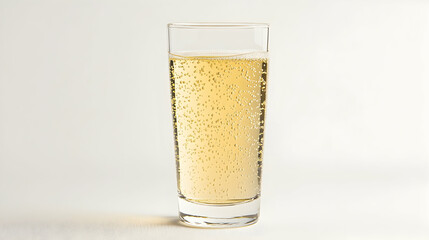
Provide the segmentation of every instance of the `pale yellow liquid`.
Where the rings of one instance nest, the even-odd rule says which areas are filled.
[[[246,58],[246,56],[224,57],[181,57],[170,55],[170,72],[176,155],[179,196],[191,201],[209,204],[227,204],[243,202],[258,198],[260,191],[260,186],[265,107],[267,64],[267,58]]]

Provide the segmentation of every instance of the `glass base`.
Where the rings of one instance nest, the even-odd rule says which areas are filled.
[[[179,197],[178,201],[179,203],[179,217],[182,223],[195,227],[212,228],[223,228],[240,227],[250,225],[256,223],[258,219],[260,202],[259,198],[253,200],[248,202],[228,205],[216,205],[195,203]]]

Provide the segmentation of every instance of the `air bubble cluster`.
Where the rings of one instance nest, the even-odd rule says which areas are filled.
[[[179,194],[190,200],[207,203],[217,203],[221,204],[244,201],[255,198],[259,195],[260,185],[265,109],[267,69],[267,58],[231,58],[197,57],[178,58],[170,57],[170,71],[171,89],[178,181]]]

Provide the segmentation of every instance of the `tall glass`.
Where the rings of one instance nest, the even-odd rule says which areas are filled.
[[[269,28],[268,24],[254,23],[173,23],[168,25],[171,92],[179,202],[179,217],[183,223],[194,226],[209,227],[235,227],[253,224],[257,221],[259,214],[261,174],[264,133],[268,55],[268,38]]]

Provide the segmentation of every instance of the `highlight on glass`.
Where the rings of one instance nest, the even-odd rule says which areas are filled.
[[[168,23],[169,43],[169,58],[172,110],[173,117],[179,210],[179,219],[187,225],[205,227],[236,227],[249,225],[257,222],[259,214],[261,177],[265,120],[268,55],[268,45],[269,25],[261,23]]]

